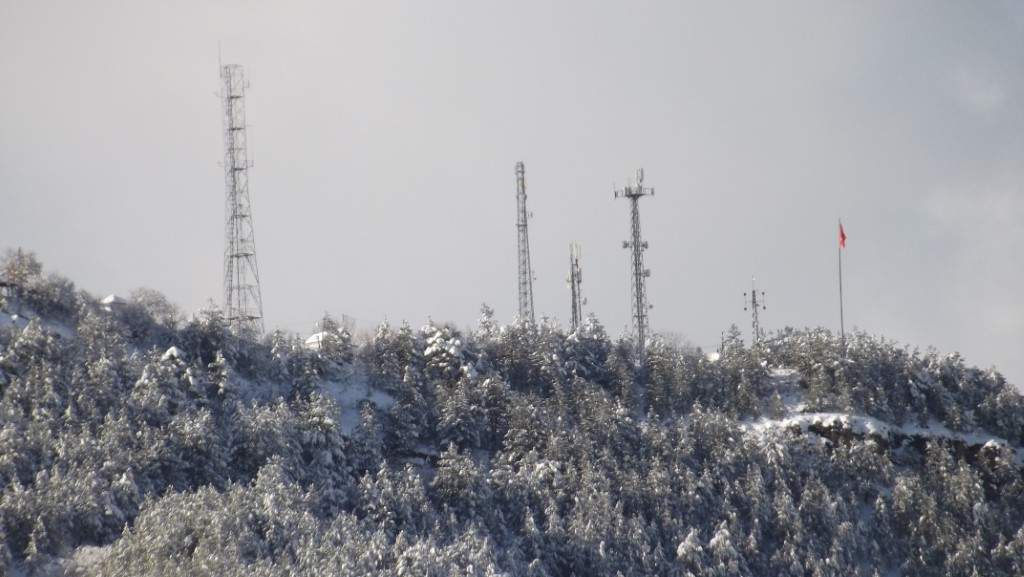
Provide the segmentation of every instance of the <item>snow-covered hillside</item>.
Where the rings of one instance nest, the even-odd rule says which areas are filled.
[[[217,309],[183,322],[157,294],[132,297],[110,310],[63,279],[50,279],[0,306],[0,564],[9,574],[128,575],[966,575],[1024,575],[1024,401],[997,373],[970,367],[957,355],[923,354],[865,334],[847,335],[845,348],[826,330],[787,330],[766,337],[759,348],[745,347],[733,330],[715,358],[653,338],[640,365],[629,342],[610,339],[594,317],[570,333],[553,324],[496,326],[485,311],[478,328],[468,333],[431,322],[419,329],[382,323],[374,334],[355,338],[329,321],[317,341],[276,331],[257,343],[231,334]]]

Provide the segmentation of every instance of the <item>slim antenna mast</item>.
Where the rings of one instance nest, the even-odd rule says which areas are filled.
[[[237,334],[255,338],[261,337],[264,330],[260,284],[256,255],[248,187],[248,169],[252,166],[248,155],[244,97],[246,87],[242,65],[221,65],[223,111],[225,188],[226,192],[224,277],[224,303],[225,313],[231,330]]]
[[[842,265],[842,261],[841,257],[845,244],[847,238],[840,219],[839,222],[839,239],[838,254],[839,276],[839,291],[840,313],[840,321],[841,325],[840,336],[841,354],[845,356],[846,351],[845,342],[845,332],[843,314]]]
[[[650,276],[650,270],[644,268],[643,253],[648,247],[648,242],[641,240],[641,233],[638,202],[641,197],[654,194],[654,188],[643,188],[644,170],[641,168],[636,171],[637,181],[635,186],[627,186],[622,190],[615,190],[615,198],[624,197],[631,201],[631,219],[632,241],[623,241],[623,248],[632,249],[632,311],[634,335],[636,339],[637,353],[637,362],[641,361],[644,357],[647,331],[648,327],[648,309],[652,307],[647,303],[646,288],[646,278]]]
[[[755,348],[759,346],[762,334],[760,330],[758,314],[760,310],[766,310],[764,303],[764,291],[760,291],[760,302],[758,299],[758,292],[756,288],[756,278],[752,278],[752,290],[748,298],[747,293],[744,293],[744,311],[748,310],[748,306],[752,313],[752,326],[753,332],[752,339],[752,343]]]
[[[583,318],[582,311],[583,300],[580,287],[582,280],[581,271],[579,263],[581,249],[578,244],[570,244],[570,265],[568,279],[572,300],[571,329],[574,331],[579,328]]]
[[[526,195],[525,168],[523,162],[518,162],[514,165],[517,184],[517,200],[518,260],[519,316],[524,320],[528,321],[531,325],[535,323],[532,286],[533,273],[530,262],[530,257],[527,224],[528,219],[531,215],[526,208]]]

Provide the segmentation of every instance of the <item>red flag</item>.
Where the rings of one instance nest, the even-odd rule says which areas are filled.
[[[842,225],[840,221],[839,226],[839,245],[841,248],[845,248],[846,235]]]

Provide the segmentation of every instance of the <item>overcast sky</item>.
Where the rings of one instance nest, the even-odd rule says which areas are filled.
[[[95,296],[154,287],[189,313],[222,296],[224,196],[218,59],[243,65],[250,85],[246,98],[251,147],[250,193],[267,328],[309,334],[324,311],[357,319],[356,329],[369,329],[384,319],[420,326],[430,318],[474,327],[483,301],[506,323],[517,313],[515,161],[525,162],[536,312],[566,322],[571,312],[566,282],[570,241],[581,244],[585,306],[617,337],[630,321],[629,205],[612,195],[642,166],[656,195],[641,201],[653,329],[711,349],[731,323],[750,333],[742,298],[754,275],[766,295],[765,328],[839,326],[836,227],[841,216],[848,236],[843,262],[846,325],[923,349],[962,352],[969,365],[996,366],[1016,385],[1024,382],[1024,4],[1017,2],[564,2],[556,1],[496,2],[42,1],[0,0],[0,249],[21,246]]]

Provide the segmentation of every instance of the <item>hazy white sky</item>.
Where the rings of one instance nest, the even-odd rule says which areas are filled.
[[[246,102],[253,160],[250,189],[267,327],[308,334],[323,312],[355,317],[361,330],[386,319],[418,326],[429,318],[474,327],[483,301],[506,323],[518,312],[514,162],[525,161],[537,316],[569,318],[568,244],[580,242],[586,306],[617,337],[630,323],[628,204],[611,193],[642,166],[657,195],[641,200],[653,328],[710,348],[733,322],[750,334],[742,296],[754,274],[767,296],[763,327],[838,326],[836,218],[842,217],[849,239],[843,257],[847,325],[923,348],[962,352],[969,364],[998,367],[1015,385],[1024,383],[1024,102],[1024,3],[1005,2],[496,2],[44,1],[0,0],[0,248],[22,246],[96,296],[155,287],[188,312],[221,299],[224,201],[218,61],[242,64],[251,83]]]

